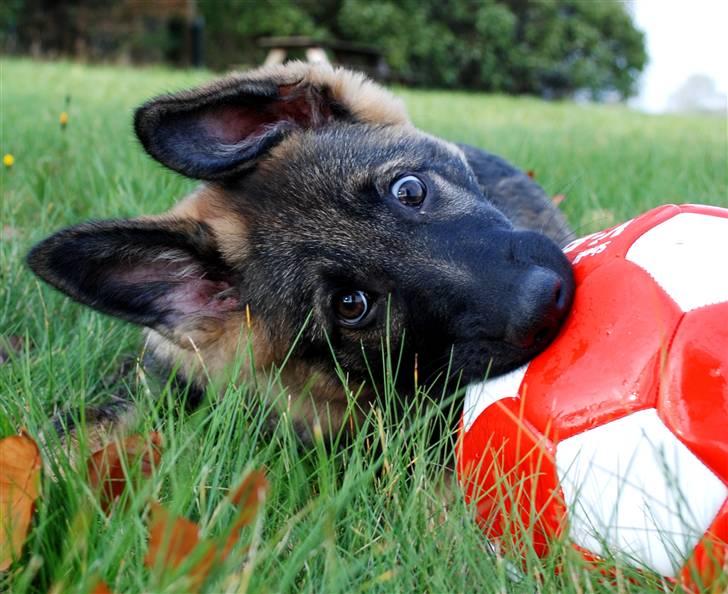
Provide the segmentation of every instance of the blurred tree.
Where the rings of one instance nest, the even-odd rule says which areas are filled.
[[[15,49],[18,22],[24,5],[24,0],[5,0],[0,3],[0,42],[4,45],[9,45],[10,52]]]
[[[325,39],[333,38],[370,44],[382,50],[395,77],[411,84],[560,97],[585,88],[596,98],[614,91],[625,97],[633,94],[635,82],[646,61],[643,33],[636,29],[620,0],[588,2],[581,0],[387,0],[263,0],[256,2],[233,0],[200,0],[200,9],[207,19],[208,51],[213,67],[231,63],[256,64],[262,56],[255,46],[255,38],[267,35],[309,35]]]
[[[503,0],[516,15],[519,31],[517,38],[519,59],[516,68],[514,91],[559,97],[581,89],[588,89],[596,99],[605,92],[615,91],[624,97],[634,94],[636,81],[647,60],[644,44],[644,35],[636,29],[621,3],[614,0],[587,2],[580,0]]]
[[[430,0],[328,0],[328,13],[337,15],[326,23],[330,32],[338,37],[376,44],[383,49],[393,71],[414,84],[470,88],[511,93],[523,93],[560,97],[581,89],[588,89],[595,98],[607,92],[616,92],[625,97],[634,93],[635,82],[647,59],[643,34],[635,28],[622,3],[615,0],[588,2],[581,0]]]
[[[316,24],[311,11],[304,3],[293,0],[199,0],[198,9],[204,18],[206,41],[205,53],[209,64],[214,68],[224,68],[256,65],[265,57],[265,50],[260,49],[256,42],[258,38],[266,36],[280,36],[307,35],[325,38],[329,36],[327,29]]]
[[[216,69],[253,66],[260,63],[266,54],[257,41],[264,36],[307,36],[323,40],[353,41],[374,46],[384,54],[394,78],[414,85],[474,89],[496,92],[538,95],[557,98],[585,90],[596,98],[617,93],[625,98],[634,92],[635,82],[646,61],[643,33],[636,29],[621,0],[196,0],[166,0],[157,5],[140,0],[0,0],[0,34],[10,32],[27,46],[41,46],[44,52],[69,53],[84,45],[93,49],[90,58],[122,48],[135,62],[175,55],[175,47],[159,49],[167,37],[182,38],[178,29],[187,27],[189,19],[171,31],[160,26],[163,16],[149,17],[149,6],[166,7],[176,4],[194,6],[205,21],[205,52],[208,65]],[[125,19],[135,23],[135,36],[117,34]]]

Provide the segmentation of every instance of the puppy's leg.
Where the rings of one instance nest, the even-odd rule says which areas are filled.
[[[109,400],[99,405],[86,406],[80,413],[64,412],[54,416],[51,422],[54,436],[44,435],[44,441],[50,446],[51,440],[57,439],[63,450],[65,450],[74,465],[77,461],[81,452],[92,453],[101,449],[117,436],[123,435],[138,421],[138,410],[136,405],[132,400],[113,395]]]
[[[139,414],[137,403],[131,398],[132,389],[139,384],[139,380],[134,380],[143,372],[136,360],[130,359],[121,364],[118,371],[105,381],[103,391],[111,393],[102,403],[85,406],[81,409],[59,411],[50,420],[50,427],[41,434],[40,439],[47,453],[47,469],[52,476],[62,473],[65,466],[76,467],[91,454],[101,449],[116,437],[123,435],[136,424]]]

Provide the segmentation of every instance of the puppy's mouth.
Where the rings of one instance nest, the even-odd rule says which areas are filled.
[[[532,347],[526,350],[512,346],[502,342],[476,343],[461,344],[454,346],[448,373],[448,383],[457,382],[458,386],[463,386],[482,381],[487,378],[499,376],[509,372],[527,363],[545,349],[553,338],[543,338],[544,343]]]
[[[521,305],[514,308],[503,335],[495,337],[474,334],[456,341],[453,346],[451,358],[450,379],[456,379],[463,385],[507,373],[527,363],[548,348],[561,331],[570,311],[574,293],[573,284],[569,279],[563,279],[549,271],[543,278],[536,278],[538,290],[527,295]]]

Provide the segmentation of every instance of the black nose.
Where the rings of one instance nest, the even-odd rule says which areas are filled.
[[[511,311],[505,335],[506,341],[520,348],[528,349],[546,346],[555,336],[568,310],[571,298],[563,280],[557,273],[539,266],[531,266],[525,273],[518,287],[518,294],[515,300],[515,305]]]

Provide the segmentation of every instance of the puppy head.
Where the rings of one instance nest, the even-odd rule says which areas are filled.
[[[63,230],[36,246],[29,255],[30,266],[43,279],[78,300],[101,311],[150,328],[158,356],[181,362],[188,376],[197,373],[195,365],[202,359],[210,375],[224,374],[241,351],[240,342],[250,337],[255,365],[262,368],[281,363],[295,343],[284,378],[293,392],[309,385],[316,400],[343,401],[331,352],[353,382],[382,382],[382,349],[385,341],[400,359],[399,384],[409,390],[416,358],[423,382],[443,376],[446,371],[466,382],[511,369],[536,354],[553,337],[570,301],[571,281],[569,266],[557,246],[539,234],[514,230],[508,220],[484,197],[462,152],[455,146],[413,129],[400,102],[378,86],[348,71],[296,63],[231,77],[203,88],[151,100],[136,112],[136,133],[150,155],[171,169],[205,182],[200,190],[164,215],[124,221],[89,223]]]

